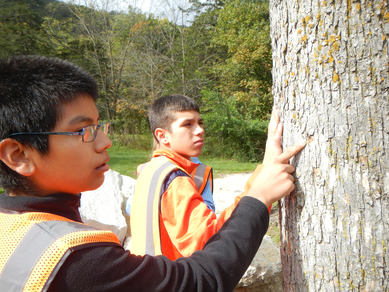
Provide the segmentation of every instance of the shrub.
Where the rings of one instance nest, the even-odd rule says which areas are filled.
[[[224,98],[215,91],[202,90],[203,98],[202,116],[204,119],[206,135],[206,142],[202,153],[212,156],[232,157],[242,162],[258,162],[262,161],[264,153],[267,134],[267,129],[268,121],[263,121],[243,119],[241,113],[237,110],[235,98]]]

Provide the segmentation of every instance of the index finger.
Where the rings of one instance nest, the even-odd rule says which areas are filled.
[[[276,160],[282,163],[288,163],[288,161],[305,147],[306,143],[306,141],[301,141],[303,142],[298,143],[291,147],[290,147],[277,157]]]

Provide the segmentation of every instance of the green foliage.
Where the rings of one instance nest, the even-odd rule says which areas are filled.
[[[255,120],[243,120],[239,112],[236,108],[236,99],[232,98],[226,99],[215,91],[203,90],[202,92],[204,96],[203,101],[204,105],[202,109],[202,117],[204,118],[206,135],[206,142],[203,151],[206,155],[228,157],[232,157],[240,161],[244,161],[257,162],[262,161],[264,153],[267,134],[267,126],[268,122]]]
[[[228,54],[226,58],[221,60],[214,69],[220,80],[217,85],[218,90],[226,97],[234,96],[237,100],[236,107],[240,111],[243,118],[250,119],[257,118],[264,121],[271,109],[272,104],[271,89],[272,84],[271,67],[271,48],[268,1],[258,0],[254,1],[246,0],[226,0],[223,8],[218,11],[219,19],[218,17],[217,28],[212,39],[213,46],[224,46],[228,48]]]
[[[115,146],[121,147],[125,147],[133,149],[151,151],[151,150],[153,146],[153,141],[151,133],[145,134],[129,134],[125,133],[122,131],[118,131],[113,134],[110,134],[110,138]]]
[[[32,0],[18,0],[14,1],[4,0],[0,0],[0,58],[5,58],[13,55],[30,54],[37,54],[39,53],[50,54],[50,49],[47,45],[47,36],[41,28],[41,24],[43,21],[44,7],[47,2]]]

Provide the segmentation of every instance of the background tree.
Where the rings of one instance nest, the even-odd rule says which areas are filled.
[[[233,96],[237,101],[237,108],[243,118],[265,120],[271,109],[272,102],[271,91],[272,80],[271,73],[271,50],[268,1],[260,0],[226,0],[223,7],[218,12],[218,16],[216,30],[211,41],[214,46],[223,46],[228,48],[228,52],[215,66],[214,71],[220,80],[217,84],[218,91],[227,97]]]
[[[50,47],[47,45],[48,41],[47,36],[41,27],[43,21],[43,17],[46,12],[45,9],[45,5],[53,1],[47,0],[0,0],[0,58],[5,58],[14,54],[35,54],[39,53],[50,54]]]
[[[84,6],[71,3],[56,3],[50,6],[51,17],[47,17],[44,26],[49,36],[57,55],[70,60],[79,65],[85,68],[95,76],[100,85],[100,89],[103,103],[98,104],[104,109],[102,117],[111,122],[115,119],[117,102],[121,97],[121,90],[124,84],[122,78],[123,72],[127,59],[131,42],[129,35],[130,29],[142,14],[137,15],[136,11],[131,11],[127,14],[108,11],[107,7],[103,6],[111,3],[100,1],[102,8],[96,7],[94,2]],[[59,11],[67,10],[66,15],[61,14],[61,17],[57,17]]]
[[[307,146],[292,163],[296,165],[297,187],[295,192],[281,202],[281,249],[285,291],[385,291],[389,289],[388,265],[389,261],[388,246],[389,203],[388,199],[389,185],[389,120],[388,116],[389,78],[389,58],[388,54],[389,14],[387,1],[287,1],[271,0],[270,4],[271,30],[273,57],[273,91],[275,103],[281,110],[284,127],[283,146],[289,146],[303,139],[309,140]]]

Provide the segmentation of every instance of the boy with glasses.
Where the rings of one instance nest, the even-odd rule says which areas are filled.
[[[78,209],[81,192],[98,188],[104,182],[104,173],[109,169],[107,149],[113,145],[107,136],[108,124],[99,124],[99,116],[95,103],[98,96],[98,88],[96,82],[88,73],[74,65],[63,60],[33,56],[20,56],[0,61],[0,186],[7,190],[0,198],[0,291],[204,291],[232,291],[254,256],[267,229],[269,217],[267,206],[289,193],[294,187],[292,173],[295,169],[286,162],[304,146],[297,145],[278,157],[267,166],[267,171],[257,177],[246,198],[241,199],[231,218],[217,234],[209,240],[203,251],[196,252],[189,258],[183,258],[173,262],[164,257],[136,256],[124,250],[116,236],[112,232],[94,229],[82,223]]]

